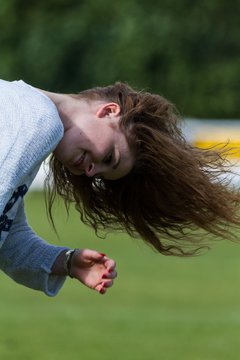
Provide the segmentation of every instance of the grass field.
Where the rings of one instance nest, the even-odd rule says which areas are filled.
[[[67,244],[71,247],[84,247],[95,248],[106,253],[117,261],[119,276],[114,286],[105,297],[89,290],[74,280],[69,279],[57,297],[51,298],[16,284],[4,275],[0,274],[1,287],[0,328],[0,360],[64,360],[69,359],[102,360],[236,360],[240,358],[240,246],[232,243],[220,243],[206,255],[197,258],[180,259],[159,255],[137,240],[133,240],[124,235],[112,235],[104,239],[97,239],[93,232],[79,224],[77,214],[73,214],[67,222],[62,205],[56,210],[57,224],[61,240],[57,239],[47,222],[42,193],[32,193],[27,196],[26,205],[29,221],[34,229],[51,243],[60,244]]]

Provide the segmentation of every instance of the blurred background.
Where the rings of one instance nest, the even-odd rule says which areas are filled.
[[[175,103],[186,122],[184,130],[190,142],[198,146],[206,147],[229,141],[230,146],[240,147],[239,127],[240,111],[240,57],[239,24],[240,0],[212,0],[193,1],[187,0],[124,0],[120,1],[100,0],[0,0],[0,77],[6,80],[22,79],[34,86],[57,92],[77,92],[93,86],[104,86],[119,80],[127,82],[134,87],[161,94]],[[240,333],[240,266],[239,245],[225,242],[220,244],[203,256],[187,260],[163,257],[157,254],[137,240],[133,240],[122,234],[111,235],[104,239],[97,239],[93,232],[80,224],[77,214],[72,210],[68,220],[61,202],[56,207],[56,224],[60,237],[56,237],[46,218],[42,191],[33,191],[27,196],[26,205],[29,221],[38,234],[52,243],[74,247],[87,247],[99,249],[118,261],[119,278],[110,293],[102,298],[69,279],[57,298],[50,299],[43,295],[15,284],[4,275],[0,274],[1,287],[0,308],[0,359],[28,359],[59,360],[63,359],[108,360],[158,360],[187,359],[192,360],[239,359],[240,353],[239,337]],[[33,188],[41,189],[42,172]],[[237,163],[239,156],[238,152],[233,160]]]
[[[1,27],[0,38],[1,52],[0,63],[1,77],[9,80],[22,79],[36,86],[61,92],[79,91],[97,85],[106,85],[119,80],[128,82],[132,86],[160,93],[173,101],[184,116],[202,118],[239,118],[240,105],[239,96],[240,81],[239,0],[204,0],[200,1],[180,0],[163,0],[159,1],[127,0],[118,1],[102,0],[0,0],[0,21]]]

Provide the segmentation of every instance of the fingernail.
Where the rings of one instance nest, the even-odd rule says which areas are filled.
[[[100,292],[102,294],[104,294],[104,289],[101,289]]]
[[[107,274],[103,274],[102,277],[104,279],[108,278],[107,277]]]
[[[103,253],[99,253],[100,255],[104,257],[105,256],[107,255]]]

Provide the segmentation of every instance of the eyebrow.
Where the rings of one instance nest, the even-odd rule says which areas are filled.
[[[113,165],[112,169],[115,170],[117,169],[120,163],[121,158],[119,155],[119,158],[116,164]]]

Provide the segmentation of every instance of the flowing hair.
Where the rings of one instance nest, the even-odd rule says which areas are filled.
[[[211,149],[205,150],[192,146],[185,140],[181,130],[181,119],[174,105],[161,96],[141,91],[137,91],[123,83],[117,83],[111,86],[92,88],[72,97],[90,100],[97,100],[101,99],[118,103],[121,109],[120,128],[125,134],[130,147],[135,151],[135,162],[132,170],[125,177],[115,180],[109,180],[96,177],[91,178],[84,175],[78,176],[71,173],[52,155],[50,162],[50,172],[47,180],[48,194],[48,208],[51,220],[52,216],[51,210],[56,195],[60,195],[64,200],[67,207],[73,202],[80,215],[81,221],[94,229],[98,235],[98,230],[123,230],[133,237],[139,237],[159,252],[165,255],[187,256],[198,254],[200,250],[207,246],[209,239],[217,239],[224,238],[235,239],[233,228],[240,225],[239,209],[240,199],[239,191],[232,187],[228,176],[231,171],[227,155],[229,150],[224,146],[220,149]]]

